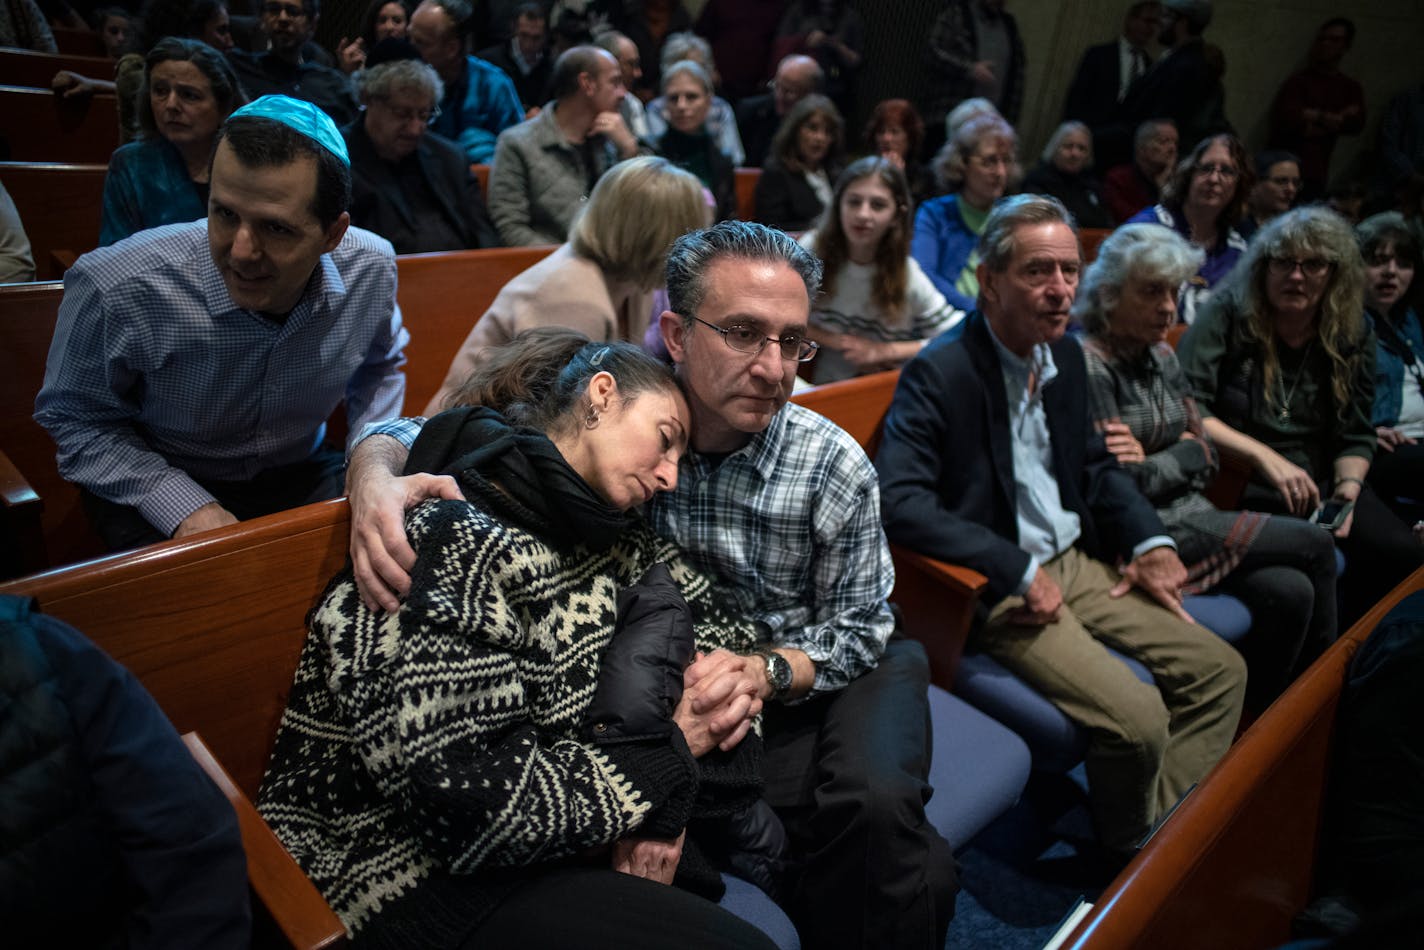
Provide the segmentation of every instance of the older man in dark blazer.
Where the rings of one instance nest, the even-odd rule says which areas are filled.
[[[1118,107],[1133,82],[1144,75],[1153,62],[1150,46],[1161,22],[1162,6],[1159,0],[1135,0],[1125,14],[1121,36],[1113,41],[1090,47],[1084,52],[1065,100],[1063,119],[1081,121],[1095,131],[1114,124]],[[1095,140],[1095,155],[1100,151]]]
[[[980,307],[958,341],[935,340],[905,367],[887,420],[878,463],[885,530],[892,541],[931,556],[967,565],[987,575],[986,617],[971,641],[1038,690],[1089,733],[1087,764],[1093,810],[1101,843],[1111,852],[1126,853],[1228,749],[1239,718],[1245,681],[1245,664],[1229,645],[1190,620],[1180,605],[1186,572],[1152,507],[1090,427],[1084,358],[1076,341],[1064,338],[1080,266],[1079,245],[1066,210],[1055,199],[1026,195],[1004,200],[991,214],[980,244]],[[1106,647],[1136,657],[1154,673],[1156,687],[1140,682]]]
[[[464,153],[457,145],[427,130],[441,95],[439,78],[431,67],[415,59],[401,57],[403,51],[414,57],[414,49],[400,41],[388,39],[377,45],[359,81],[364,114],[342,130],[351,159],[352,183],[351,215],[353,222],[388,239],[398,254],[497,246],[501,244]]]

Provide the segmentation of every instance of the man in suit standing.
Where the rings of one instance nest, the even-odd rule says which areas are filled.
[[[1125,856],[1227,750],[1241,714],[1245,664],[1229,645],[1190,620],[1180,605],[1185,571],[1152,506],[1089,426],[1085,362],[1078,342],[1065,336],[1082,260],[1067,209],[1050,197],[1023,195],[1001,201],[990,214],[980,243],[979,306],[961,339],[933,341],[903,369],[876,462],[882,490],[882,515],[888,539],[926,555],[967,565],[988,577],[985,622],[971,635],[974,643],[1049,699],[1090,734],[1087,764],[1091,803],[1101,843],[1111,854]],[[1107,647],[1137,658],[1154,673],[1156,686],[1144,684]]]
[[[1085,52],[1070,87],[1065,103],[1063,119],[1083,121],[1093,132],[1114,122],[1118,104],[1122,102],[1132,82],[1144,75],[1153,62],[1150,46],[1161,24],[1162,4],[1157,0],[1135,0],[1126,12],[1121,35],[1114,41],[1090,47]],[[1101,147],[1094,141],[1095,155]]]

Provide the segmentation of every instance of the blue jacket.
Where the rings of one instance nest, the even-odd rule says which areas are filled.
[[[446,84],[444,97],[440,104],[440,116],[430,128],[438,134],[457,143],[471,163],[490,163],[494,155],[496,140],[500,132],[523,121],[524,113],[514,84],[500,68],[467,54],[465,69],[460,79]]]
[[[1395,336],[1380,330],[1384,317],[1372,310],[1366,310],[1376,330],[1375,393],[1372,420],[1375,427],[1392,426],[1398,424],[1405,384],[1413,380],[1406,367],[1405,355],[1392,337],[1399,336],[1413,346],[1413,355],[1424,361],[1424,329],[1419,314],[1411,307],[1406,307],[1399,319],[1390,319],[1390,325],[1399,332]]]
[[[251,926],[245,859],[235,813],[187,750],[166,716],[133,675],[68,625],[38,613],[28,598],[0,595],[0,779],[0,913],[7,945],[123,947],[133,950],[175,950],[192,947],[246,950]]]
[[[979,237],[967,227],[959,211],[957,195],[949,195],[925,201],[916,212],[911,254],[935,286],[953,306],[968,312],[977,309],[977,302],[956,289],[956,281],[976,248]]]
[[[168,224],[183,223],[206,217],[207,210],[177,149],[160,136],[124,144],[111,156],[105,181],[101,220],[100,246],[108,246],[141,230]]]

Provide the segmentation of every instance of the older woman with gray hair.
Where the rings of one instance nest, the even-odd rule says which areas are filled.
[[[690,59],[669,64],[663,71],[661,81],[662,99],[669,124],[653,139],[654,150],[678,167],[695,175],[710,192],[715,200],[716,220],[728,220],[736,217],[737,211],[734,167],[731,159],[719,146],[708,126],[709,111],[714,95],[712,79],[702,67]]]
[[[706,39],[687,30],[669,35],[663,45],[660,57],[660,66],[663,76],[661,90],[665,90],[667,71],[677,62],[694,62],[707,73],[713,88],[710,94],[706,128],[720,150],[727,155],[734,168],[745,163],[745,151],[740,136],[733,108],[727,100],[715,94],[715,85],[719,80],[711,45]],[[665,91],[647,104],[646,115],[650,138],[660,139],[670,124]]]
[[[415,58],[413,48],[401,39],[384,39],[370,51],[366,67],[355,78],[363,113],[342,131],[351,158],[352,196],[350,211],[352,222],[389,240],[399,254],[500,246],[500,239],[489,217],[482,193],[462,149],[428,129],[438,113],[444,86],[433,68]]]
[[[1072,214],[1080,227],[1098,229],[1112,228],[1114,222],[1101,195],[1101,184],[1093,174],[1093,153],[1091,132],[1083,122],[1067,120],[1057,128],[1044,148],[1040,163],[1025,177],[1021,191],[1025,193],[1048,195],[1059,199]]]
[[[1336,636],[1335,560],[1329,533],[1294,516],[1218,510],[1203,493],[1219,467],[1216,451],[1205,432],[1196,401],[1166,338],[1177,317],[1177,287],[1199,267],[1203,254],[1169,229],[1142,223],[1123,226],[1100,246],[1097,258],[1085,274],[1072,311],[1088,333],[1084,342],[1091,411],[1108,447],[1154,505],[1188,569],[1187,594],[1218,590],[1235,595],[1247,605],[1254,620],[1251,634],[1240,646],[1249,668],[1248,702],[1262,709]]]
[[[936,173],[951,194],[924,202],[916,213],[911,253],[934,285],[954,307],[967,311],[976,310],[978,290],[977,267],[979,260],[976,246],[994,202],[1003,196],[1020,175],[1016,154],[1018,141],[1014,129],[998,114],[979,114],[965,121],[933,160]]]

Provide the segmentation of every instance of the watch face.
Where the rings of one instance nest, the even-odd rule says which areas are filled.
[[[768,679],[776,695],[782,695],[791,686],[792,673],[789,661],[783,656],[774,652],[765,653]]]

